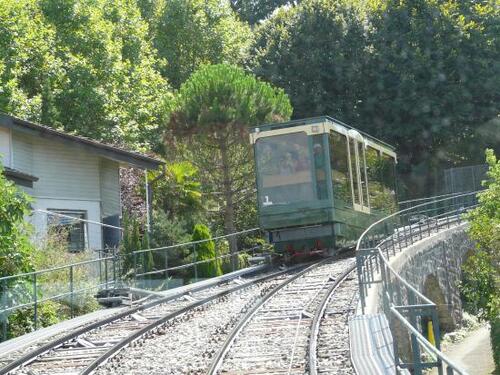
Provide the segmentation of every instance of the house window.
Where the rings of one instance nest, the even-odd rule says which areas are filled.
[[[49,231],[61,236],[67,240],[68,250],[71,252],[76,252],[84,250],[87,241],[87,225],[85,221],[87,217],[87,212],[78,210],[62,210],[48,209],[55,214],[53,215],[49,215],[48,219]]]

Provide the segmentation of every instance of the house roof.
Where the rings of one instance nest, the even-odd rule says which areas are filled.
[[[4,127],[25,133],[45,138],[49,138],[74,146],[82,147],[102,157],[143,169],[156,169],[165,163],[161,160],[154,158],[135,152],[124,150],[124,149],[109,145],[84,137],[70,134],[51,128],[47,126],[20,119],[10,115],[0,113],[0,127]]]

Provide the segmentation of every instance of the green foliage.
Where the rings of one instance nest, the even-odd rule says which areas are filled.
[[[226,234],[235,232],[235,217],[236,207],[254,194],[254,179],[252,158],[246,135],[249,126],[272,121],[288,119],[292,110],[289,100],[284,92],[258,80],[253,76],[236,67],[224,64],[204,66],[194,73],[180,88],[175,110],[170,118],[168,140],[180,135],[190,141],[189,147],[191,160],[199,170],[204,172],[202,181],[208,196],[216,201],[224,223],[224,230]],[[231,251],[235,251],[236,245],[235,241],[231,239]]]
[[[165,171],[165,177],[156,181],[154,186],[153,205],[155,209],[164,211],[169,217],[190,222],[196,221],[197,217],[204,209],[202,201],[201,185],[199,181],[199,173],[197,168],[189,161],[181,161],[183,162],[172,163],[167,165]],[[150,181],[160,176],[161,171],[149,171],[149,178]]]
[[[155,33],[153,39],[160,58],[165,58],[168,64],[161,70],[176,89],[195,71],[203,64],[216,63],[225,63],[236,64],[246,57],[252,35],[249,27],[238,19],[227,0],[170,0],[165,2],[162,11],[157,11],[158,18],[153,20]]]
[[[491,329],[490,334],[490,336],[494,361],[496,367],[495,374],[500,374],[500,318],[498,318],[490,322]]]
[[[34,320],[34,307],[14,311],[9,317],[9,323],[8,338],[12,338],[20,336],[30,332],[34,331],[35,327]],[[51,301],[47,301],[39,304],[37,307],[37,314],[38,318],[37,320],[38,328],[46,327],[58,323],[61,317],[60,312],[60,306],[57,302]]]
[[[267,83],[259,81],[252,75],[245,73],[241,68],[224,64],[204,66],[197,71],[181,86],[177,100],[176,109],[171,118],[170,125],[173,129],[187,135],[202,131],[205,136],[215,138],[231,134],[239,134],[248,127],[268,122],[288,119],[292,110],[289,100],[283,90],[274,88]],[[246,138],[241,141],[246,143]]]
[[[201,261],[215,258],[216,254],[215,247],[215,242],[211,240],[212,236],[208,227],[202,224],[197,224],[194,228],[192,236],[192,241],[198,241],[209,240],[211,241],[205,241],[194,245],[196,250],[196,261]],[[219,260],[202,263],[197,266],[198,277],[205,278],[213,277],[222,275],[222,272]]]
[[[0,162],[0,276],[9,276],[18,273],[29,272],[32,268],[30,257],[30,253],[32,249],[29,239],[28,225],[24,221],[24,216],[28,215],[29,211],[30,198],[4,177],[2,164]]]
[[[492,140],[481,140],[475,130],[498,116],[498,90],[500,66],[494,62],[500,59],[498,32],[499,11],[491,4],[478,5],[474,2],[438,1],[421,0],[415,1],[387,0],[384,5],[371,13],[370,20],[372,27],[368,40],[373,49],[364,74],[365,81],[369,82],[363,95],[361,117],[367,130],[395,143],[403,153],[399,167],[406,176],[406,188],[415,195],[433,192],[440,178],[439,169],[455,162],[461,162],[465,159],[479,162],[477,149],[483,145],[493,146]]]
[[[299,1],[281,0],[231,0],[231,4],[233,8],[239,15],[242,19],[248,22],[253,25],[269,16],[273,11],[281,6],[286,5],[293,3],[297,3]]]
[[[477,250],[467,260],[463,266],[463,281],[461,287],[466,303],[466,308],[478,314],[480,318],[488,320],[492,328],[491,335],[497,369],[500,370],[500,359],[499,355],[500,343],[500,222],[500,164],[492,150],[486,150],[486,160],[489,165],[488,178],[484,183],[486,189],[478,194],[479,206],[467,215],[470,224],[469,235],[477,244]]]
[[[257,27],[251,67],[257,75],[283,88],[290,97],[294,108],[294,119],[323,114],[333,115],[397,146],[400,157],[398,167],[404,178],[404,188],[410,196],[423,196],[434,193],[438,188],[442,169],[464,161],[479,162],[477,147],[500,147],[498,126],[500,70],[499,27],[499,8],[488,2],[413,0],[384,0],[367,2],[336,0],[305,0],[296,6],[280,8],[273,16]]]
[[[120,253],[122,257],[122,274],[129,277],[131,273],[146,272],[152,271],[154,264],[152,252],[147,252],[143,254],[139,254],[135,256],[135,263],[133,252],[135,251],[149,248],[149,241],[146,234],[141,233],[141,224],[139,220],[125,211],[123,214],[122,226],[123,230],[123,236],[120,248]],[[137,269],[133,269],[135,265]]]
[[[85,0],[40,0],[4,0],[0,12],[0,87],[0,110],[93,138],[118,143],[127,143],[135,147],[148,146],[158,146],[161,133],[160,126],[168,116],[169,102],[171,98],[166,82],[158,72],[161,65],[148,38],[148,25],[142,18],[135,1]]]
[[[189,242],[191,238],[189,225],[181,218],[177,217],[172,218],[162,210],[153,210],[153,221],[151,237],[151,245],[153,248]]]
[[[254,59],[252,63],[255,73],[276,85],[283,88],[290,97],[294,110],[294,118],[301,118],[327,114],[355,123],[360,96],[360,89],[366,82],[361,74],[363,61],[366,57],[366,44],[363,25],[355,9],[341,1],[335,0],[313,0],[301,2],[298,6],[279,9],[272,17],[261,24],[256,31],[256,40],[253,49]]]

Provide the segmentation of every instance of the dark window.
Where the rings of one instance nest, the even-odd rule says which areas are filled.
[[[368,192],[368,188],[366,179],[365,166],[365,153],[364,146],[362,142],[358,142],[358,149],[359,169],[361,186],[362,194],[363,205],[367,207],[369,206]]]
[[[293,203],[301,201],[310,201],[314,195],[313,188],[312,163],[309,145],[309,139],[305,132],[265,137],[261,138],[257,140],[255,148],[257,165],[257,171],[259,182],[259,190],[260,204],[264,206]]]
[[[383,190],[387,209],[392,212],[397,208],[395,182],[395,159],[388,155],[382,154],[381,161],[381,182],[383,186]]]
[[[347,204],[352,205],[352,194],[350,182],[348,153],[346,136],[333,131],[330,135],[330,158],[332,173],[332,181],[334,198],[342,200]]]
[[[352,138],[349,141],[350,157],[351,167],[352,179],[354,194],[354,203],[356,204],[360,204],[360,199],[358,183],[358,168],[357,168],[355,151],[356,145],[356,140]]]
[[[50,231],[58,234],[67,239],[68,250],[71,252],[81,251],[85,249],[86,239],[86,224],[84,220],[86,219],[86,211],[60,210],[48,209],[55,214],[53,215],[49,215],[48,222]]]
[[[325,151],[323,145],[323,135],[314,135],[313,138],[313,158],[315,169],[316,188],[317,192],[317,197],[319,200],[328,198],[326,172]]]
[[[381,175],[382,161],[379,152],[372,147],[368,147],[366,151],[366,161],[368,181],[369,190],[370,198],[370,207],[373,209],[383,209],[387,205],[386,200],[387,197],[384,196],[384,192],[383,185],[381,179]]]

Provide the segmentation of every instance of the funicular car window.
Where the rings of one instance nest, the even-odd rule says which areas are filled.
[[[347,145],[347,139],[345,135],[335,132],[330,132],[330,160],[332,172],[332,181],[334,198],[342,200],[348,205],[352,205],[352,192],[350,183],[349,168],[349,164]]]
[[[317,195],[313,193],[312,174],[312,163],[308,137],[305,132],[299,132],[295,133],[266,137],[258,139],[256,143],[256,154],[258,178],[260,182],[260,204],[264,206],[312,200]]]
[[[397,204],[396,198],[395,177],[395,159],[387,154],[382,153],[381,162],[381,169],[380,173],[382,186],[385,198],[385,206],[391,212],[397,209]]]
[[[396,206],[394,183],[394,158],[380,152],[369,146],[366,151],[366,156],[367,170],[371,208],[379,210],[392,211]]]
[[[361,191],[363,203],[363,205],[367,207],[369,206],[368,189],[366,178],[365,167],[365,158],[364,145],[362,142],[358,142],[358,151],[359,167],[359,171],[361,186]]]
[[[358,167],[356,161],[356,155],[355,151],[356,147],[356,140],[351,138],[349,141],[350,158],[351,166],[352,180],[354,195],[354,204],[360,204],[359,186],[358,181]]]

